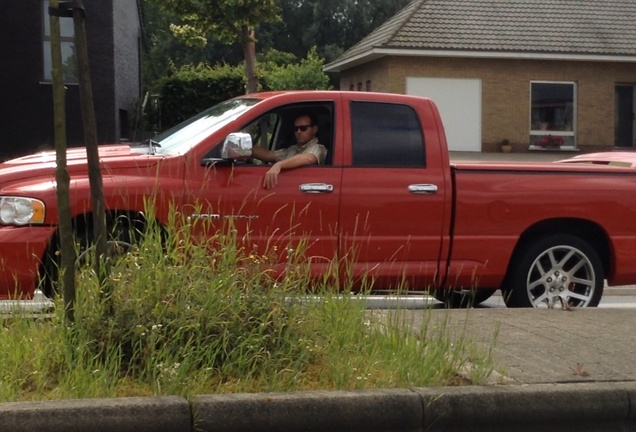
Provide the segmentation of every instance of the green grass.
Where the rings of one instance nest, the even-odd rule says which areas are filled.
[[[414,330],[403,311],[381,314],[366,311],[362,302],[353,300],[326,286],[314,287],[312,292],[319,300],[307,301],[297,295],[308,283],[300,255],[289,258],[294,274],[280,281],[273,280],[265,269],[270,257],[243,251],[232,237],[217,236],[214,246],[203,247],[186,240],[189,233],[172,233],[170,242],[162,246],[159,236],[149,235],[131,252],[113,266],[111,281],[114,291],[108,308],[92,271],[79,273],[74,325],[68,326],[64,322],[63,303],[59,300],[53,317],[36,319],[14,316],[0,321],[0,401],[130,396],[210,394],[214,393],[386,388],[459,384],[459,371],[472,364],[470,381],[479,385],[493,368],[490,352],[478,352],[464,334],[452,334],[448,329],[448,314],[443,311],[420,310],[423,324]]]

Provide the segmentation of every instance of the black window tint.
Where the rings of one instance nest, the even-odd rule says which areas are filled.
[[[366,102],[352,102],[351,108],[352,118],[353,166],[402,167],[422,167],[426,166],[422,131],[417,114],[410,106],[397,104]]]

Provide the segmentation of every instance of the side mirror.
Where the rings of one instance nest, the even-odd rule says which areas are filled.
[[[234,159],[247,158],[251,157],[253,145],[251,135],[247,133],[239,132],[235,133],[230,133],[225,139],[222,147],[221,156],[224,159]]]

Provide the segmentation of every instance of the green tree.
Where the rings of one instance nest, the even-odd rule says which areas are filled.
[[[205,46],[190,46],[185,41],[176,38],[170,30],[171,16],[165,13],[151,0],[143,0],[141,4],[144,27],[144,42],[145,52],[143,64],[145,82],[152,86],[157,80],[171,75],[186,65],[198,65],[203,63],[212,64],[230,64],[235,65],[240,63],[243,57],[241,49],[237,44],[229,45],[222,43],[215,39],[209,37]]]
[[[407,4],[410,0],[280,0],[280,8],[281,22],[263,24],[259,29],[259,46],[267,50],[271,48],[292,53],[299,57],[304,56],[312,46],[316,46],[318,54],[328,61],[332,61],[343,52],[357,43],[372,31],[391,17]]]
[[[308,53],[306,57],[299,62],[297,62],[293,54],[272,50],[267,53],[262,63],[264,87],[269,90],[322,90],[331,88],[329,77],[322,70],[324,63],[324,59],[320,58],[317,53],[316,47],[313,47]]]
[[[257,92],[258,82],[256,72],[255,31],[258,25],[279,20],[278,0],[243,0],[239,2],[235,0],[150,0],[169,16],[177,18],[178,22],[170,24],[171,32],[178,38],[193,46],[205,47],[210,37],[229,44],[239,42],[242,48],[245,62],[246,93]]]

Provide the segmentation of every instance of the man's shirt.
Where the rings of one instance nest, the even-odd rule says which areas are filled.
[[[287,159],[298,154],[302,154],[309,153],[315,155],[319,165],[323,165],[326,159],[327,149],[323,145],[319,143],[318,138],[314,138],[303,146],[296,144],[284,149],[274,150],[276,161]]]

